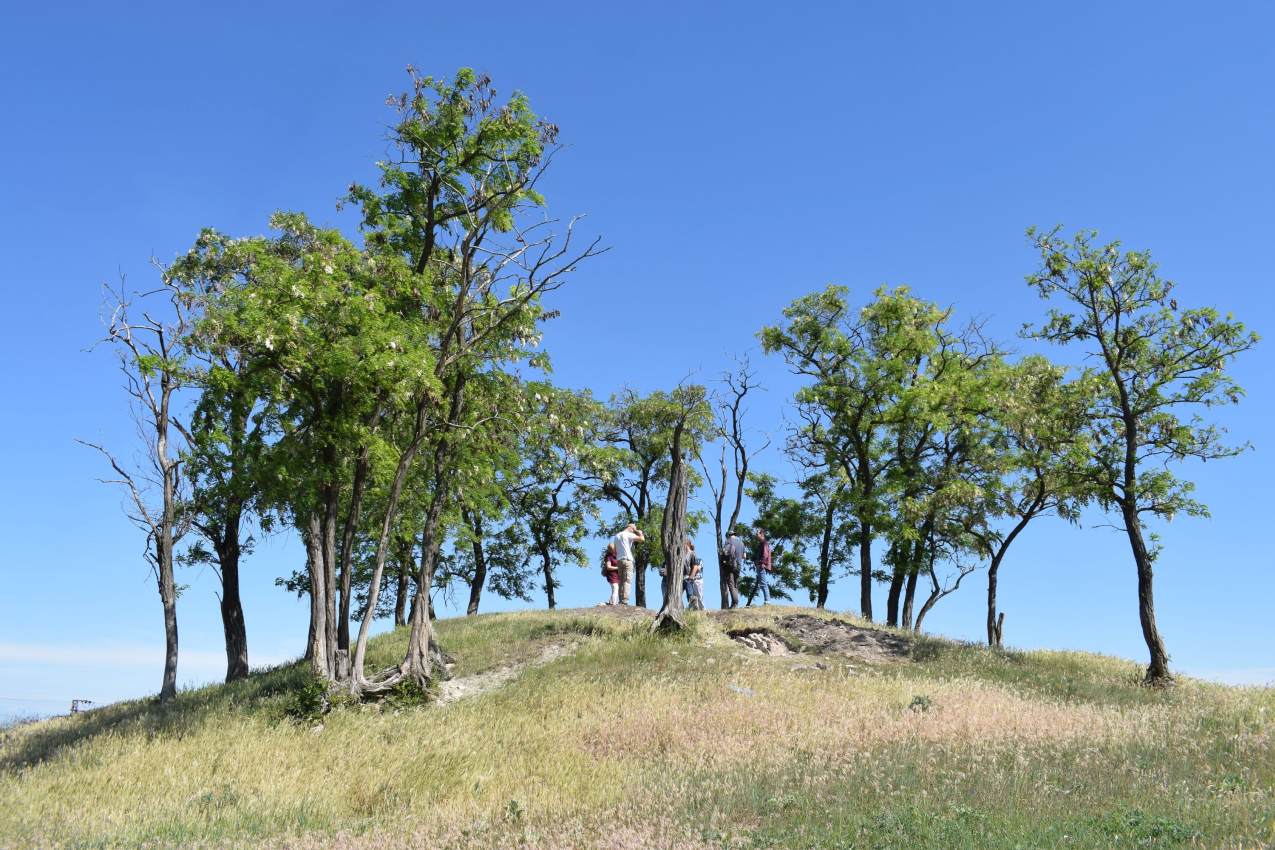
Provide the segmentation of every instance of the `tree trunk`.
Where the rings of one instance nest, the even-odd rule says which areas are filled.
[[[890,586],[887,597],[887,605],[886,624],[892,627],[899,627],[899,605],[905,578],[905,570],[901,564],[896,564],[893,569]]]
[[[247,678],[249,671],[248,651],[245,619],[240,595],[239,564],[241,549],[239,541],[240,518],[236,514],[227,521],[218,551],[222,588],[220,604],[227,660],[226,683]]]
[[[835,517],[835,503],[831,498],[825,510],[823,532],[820,545],[819,564],[819,571],[816,598],[816,608],[825,609],[829,592],[831,571],[831,541]]]
[[[649,555],[645,552],[644,546],[635,554],[634,563],[634,598],[636,607],[646,607],[645,581],[647,568],[649,564]]]
[[[470,592],[466,614],[471,617],[478,614],[481,595],[487,578],[487,565],[483,542],[484,529],[481,515],[475,514],[467,510],[463,512],[465,522],[473,533],[471,544],[475,567],[474,575],[470,585]]]
[[[988,570],[988,601],[987,624],[989,646],[1000,648],[1002,644],[1004,614],[996,611],[997,601],[998,571],[1008,548],[1027,525],[1042,510],[1046,499],[1042,493],[1030,505],[993,554]]]
[[[538,548],[542,559],[542,568],[544,579],[544,584],[547,600],[548,609],[552,610],[556,608],[555,591],[555,583],[553,575],[553,567],[551,554],[547,545],[541,543]]]
[[[932,558],[928,568],[928,573],[932,586],[932,590],[922,607],[917,617],[914,629],[915,633],[920,633],[923,621],[929,612],[941,598],[951,592],[943,590],[934,570]],[[959,586],[959,578],[952,590]]]
[[[1153,593],[1153,568],[1151,559],[1144,542],[1138,516],[1132,508],[1122,506],[1122,513],[1137,568],[1139,613],[1142,632],[1150,654],[1150,659],[1145,678],[1145,684],[1159,686],[1171,684],[1172,678],[1169,668],[1169,658],[1156,624]]]
[[[918,582],[918,573],[915,568],[908,570],[902,613],[902,627],[906,629],[912,627],[914,601]]]
[[[156,454],[162,477],[162,509],[161,524],[155,541],[157,558],[156,565],[159,592],[163,609],[165,630],[165,664],[160,696],[162,703],[176,698],[176,681],[178,657],[178,636],[173,556],[179,467],[177,462],[168,458],[168,412],[172,389],[170,375],[166,372],[161,375],[161,416],[157,417]]]
[[[987,614],[986,622],[988,643],[990,647],[997,648],[1002,647],[1002,632],[1004,615],[997,616],[997,596],[998,574],[1000,560],[999,555],[994,556],[989,566],[988,575]]]
[[[412,437],[400,455],[390,487],[374,559],[372,574],[369,584],[368,596],[351,667],[350,686],[352,692],[359,693],[369,685],[364,675],[363,666],[368,635],[379,599],[381,581],[391,542],[393,526],[397,515],[402,490],[424,434],[427,418],[427,406],[424,400],[418,402]],[[436,491],[432,496],[430,512],[436,515],[439,511],[442,494]],[[417,595],[429,592],[430,583],[418,584]]]
[[[307,565],[309,576],[311,605],[309,639],[306,655],[310,662],[312,671],[318,678],[331,681],[333,677],[332,656],[327,648],[335,641],[329,641],[327,631],[328,620],[327,616],[328,604],[326,594],[327,585],[324,578],[322,531],[322,523],[318,512],[312,512],[307,520],[306,539],[308,552]]]
[[[730,600],[728,574],[725,557],[723,555],[721,548],[721,535],[719,530],[717,545],[717,563],[719,579],[719,588],[721,601],[720,606],[723,610],[728,609],[730,605]]]
[[[872,621],[872,559],[871,555],[872,539],[872,531],[871,520],[865,516],[859,516],[860,527],[858,544],[860,564],[860,608],[862,617],[868,621]]]
[[[396,628],[406,625],[406,611],[409,592],[409,570],[411,563],[411,559],[399,562],[396,586],[394,624]]]
[[[156,544],[158,589],[162,604],[165,634],[165,660],[162,684],[159,696],[161,702],[167,702],[175,699],[178,655],[178,633],[176,611],[176,592],[173,572],[171,527],[161,532],[161,538]]]
[[[322,559],[325,609],[324,607],[326,651],[333,678],[340,678],[343,666],[338,659],[337,651],[336,578],[337,551],[336,546],[336,529],[339,517],[339,485],[331,481],[325,488],[325,502],[322,523]],[[337,463],[335,451],[330,456],[332,465],[330,469],[335,471]]]
[[[662,605],[652,625],[652,630],[671,631],[684,629],[682,595],[685,567],[688,561],[686,523],[688,488],[685,473],[685,462],[681,455],[681,440],[685,423],[684,419],[675,426],[672,449],[673,457],[668,500],[664,514],[661,532],[661,542],[666,580]]]
[[[350,644],[350,634],[349,630],[351,599],[352,560],[355,535],[359,519],[369,462],[370,449],[364,445],[356,461],[351,488],[350,504],[347,512],[341,539],[339,570],[339,612],[337,620],[337,648],[348,655]]]

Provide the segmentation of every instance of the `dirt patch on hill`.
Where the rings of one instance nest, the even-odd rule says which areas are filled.
[[[882,663],[906,659],[909,655],[912,643],[910,638],[875,629],[861,627],[842,621],[797,614],[783,617],[776,623],[786,634],[800,643],[804,651],[822,655],[827,654],[841,655],[871,663]]]
[[[891,663],[908,658],[913,643],[910,638],[881,630],[858,626],[844,621],[802,614],[791,614],[780,617],[771,624],[741,625],[727,630],[727,636],[756,653],[775,656],[802,654],[825,656],[839,656],[871,664]]]
[[[770,655],[791,655],[792,651],[782,637],[776,634],[772,630],[763,628],[744,628],[729,631],[728,635],[738,643],[761,654]]]
[[[541,666],[573,653],[581,646],[578,642],[550,644],[543,649],[539,656],[530,661],[499,668],[465,677],[450,679],[443,682],[436,704],[442,706],[463,699],[478,696],[501,687],[508,683],[529,667]]]

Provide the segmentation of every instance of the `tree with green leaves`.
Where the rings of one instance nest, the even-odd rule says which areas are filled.
[[[183,558],[192,563],[205,563],[215,570],[221,589],[219,601],[227,659],[226,682],[247,678],[249,671],[247,632],[240,590],[240,562],[243,555],[251,552],[255,542],[247,526],[253,517],[260,488],[257,479],[268,453],[265,431],[266,411],[258,410],[258,393],[250,365],[230,352],[222,351],[209,357],[201,382],[204,386],[191,417],[190,428],[182,428],[187,443],[185,472],[190,481],[189,520],[211,551],[200,544],[191,547]]]
[[[609,451],[605,474],[598,480],[602,496],[619,507],[621,516],[616,524],[621,528],[631,521],[643,532],[648,540],[634,546],[634,601],[637,606],[646,606],[645,572],[652,562],[661,562],[663,557],[657,542],[663,523],[661,498],[667,495],[667,483],[671,478],[671,449],[674,427],[681,413],[681,407],[669,392],[657,391],[643,397],[631,389],[611,399],[608,430],[603,440]]]
[[[923,410],[931,358],[938,349],[948,312],[910,295],[906,287],[877,290],[874,300],[858,312],[851,311],[845,287],[834,286],[796,300],[784,310],[785,324],[762,328],[760,336],[765,351],[780,354],[793,372],[809,381],[798,390],[795,400],[800,423],[789,439],[789,451],[804,458],[808,473],[825,473],[845,489],[835,497],[846,501],[855,532],[859,561],[861,615],[872,620],[873,542],[890,528],[895,515],[890,501],[908,497],[897,492],[897,485],[918,480],[911,470],[930,447],[933,430]],[[893,569],[888,620],[897,621],[898,599],[909,567]]]
[[[754,565],[758,562],[760,546],[755,533],[757,529],[763,530],[772,548],[772,569],[768,582],[769,595],[781,599],[789,599],[799,590],[807,590],[812,600],[818,595],[817,566],[808,559],[805,551],[819,537],[823,528],[821,512],[809,500],[780,495],[778,491],[779,480],[774,476],[766,473],[752,473],[749,477],[748,496],[757,512],[750,531],[746,529],[736,529],[747,545],[751,545]],[[750,607],[759,589],[755,576],[742,576],[740,582],[740,592]]]
[[[1170,521],[1175,515],[1208,516],[1207,506],[1191,497],[1192,483],[1174,474],[1169,465],[1187,459],[1212,460],[1237,455],[1247,447],[1225,444],[1223,428],[1205,421],[1199,409],[1238,402],[1243,391],[1225,369],[1235,357],[1253,347],[1259,338],[1231,316],[1212,308],[1180,309],[1172,282],[1161,277],[1148,251],[1122,250],[1120,242],[1098,243],[1096,231],[1081,231],[1068,241],[1057,228],[1047,232],[1031,229],[1027,233],[1041,256],[1041,267],[1026,278],[1043,299],[1062,301],[1064,306],[1051,308],[1046,323],[1028,331],[1029,336],[1063,345],[1078,344],[1092,365],[1084,373],[1097,385],[1086,421],[1090,450],[1084,472],[1090,491],[1101,506],[1117,514],[1130,544],[1137,575],[1139,619],[1150,657],[1145,679],[1151,685],[1170,683],[1169,657],[1156,624],[1152,569],[1160,551],[1155,535],[1146,536],[1148,517]]]
[[[599,494],[588,482],[603,477],[607,453],[598,445],[605,428],[602,406],[588,393],[555,388],[546,382],[528,382],[523,393],[528,398],[521,445],[522,463],[508,495],[514,516],[524,527],[539,559],[548,608],[556,608],[557,567],[564,562],[587,568],[592,562],[581,545],[590,525],[599,519]]]
[[[187,509],[192,527],[203,539],[185,552],[184,561],[209,565],[217,575],[221,590],[219,600],[227,659],[226,682],[247,678],[249,671],[247,631],[240,590],[240,560],[255,544],[248,527],[255,517],[259,529],[269,525],[270,513],[263,510],[270,457],[268,437],[278,417],[267,402],[272,374],[261,359],[244,352],[214,332],[213,322],[196,322],[187,340],[200,392],[186,428],[178,418],[172,424],[182,430],[186,443],[185,471],[192,492]],[[225,241],[209,237],[165,269],[164,283],[192,304],[214,305],[220,291],[243,271],[238,252],[225,250]]]
[[[465,455],[463,439],[486,416],[471,416],[470,394],[502,369],[524,362],[537,369],[549,365],[545,353],[536,350],[540,340],[539,323],[553,316],[542,304],[543,297],[561,287],[579,264],[599,253],[596,240],[579,251],[574,246],[574,221],[558,237],[549,221],[535,212],[544,202],[536,187],[556,149],[557,127],[538,118],[520,92],[501,104],[489,79],[463,68],[451,82],[421,76],[411,69],[412,89],[393,102],[399,116],[390,136],[394,157],[383,163],[380,189],[355,185],[348,196],[362,210],[364,239],[371,250],[385,250],[409,268],[417,281],[415,318],[426,331],[429,380],[406,399],[414,423],[398,457],[372,578],[369,605],[377,597],[399,493],[419,451],[431,470],[430,501],[425,516],[419,594],[431,588],[456,472]],[[418,604],[411,619],[407,654],[400,666],[368,678],[363,669],[372,612],[364,612],[352,666],[351,689],[359,693],[380,693],[407,679],[424,688],[433,673],[432,630],[423,604]]]
[[[810,527],[817,535],[817,554],[811,600],[821,609],[826,607],[831,585],[835,574],[848,575],[853,568],[854,549],[852,543],[858,537],[853,519],[848,512],[848,485],[838,470],[830,470],[817,463],[812,470],[799,460],[803,473],[797,484],[803,495],[803,502],[810,516]],[[793,457],[790,446],[789,458]]]
[[[306,654],[316,675],[332,681],[347,675],[351,569],[364,496],[373,476],[373,461],[388,464],[392,431],[402,432],[402,401],[431,382],[429,336],[412,314],[418,283],[398,258],[360,250],[336,231],[317,228],[299,214],[276,214],[270,222],[279,235],[236,239],[206,230],[178,266],[185,279],[203,278],[207,295],[200,335],[211,349],[232,350],[251,363],[272,418],[270,463],[259,498],[291,518],[307,543],[307,589],[311,600],[311,620]]]
[[[1000,570],[1011,546],[1035,519],[1051,515],[1075,523],[1087,497],[1082,471],[1087,464],[1089,448],[1086,429],[1093,381],[1066,381],[1065,370],[1036,354],[1001,369],[995,380],[996,405],[991,417],[994,453],[987,460],[996,470],[982,485],[988,514],[1008,524],[972,530],[988,563],[987,636],[989,646],[1001,647],[1004,633],[1004,612],[998,612],[997,597]]]

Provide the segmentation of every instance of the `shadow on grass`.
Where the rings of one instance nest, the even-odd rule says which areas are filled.
[[[308,679],[309,673],[304,663],[295,662],[253,672],[248,679],[227,685],[217,684],[180,692],[172,703],[163,704],[155,697],[123,702],[0,732],[0,772],[14,772],[56,759],[65,752],[100,735],[113,732],[144,733],[148,738],[179,737],[202,724],[217,710],[261,708],[298,688]]]

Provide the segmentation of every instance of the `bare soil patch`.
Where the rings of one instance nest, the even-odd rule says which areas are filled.
[[[838,656],[870,664],[897,662],[909,658],[913,641],[908,637],[839,620],[803,614],[786,614],[770,623],[749,624],[745,622],[727,629],[727,634],[732,640],[757,653],[774,656],[801,654],[821,656]]]
[[[734,640],[744,646],[762,654],[776,656],[790,655],[792,652],[784,640],[769,629],[759,628],[745,628],[729,631],[728,635]]]
[[[450,679],[443,682],[436,705],[443,706],[461,699],[478,696],[501,687],[515,678],[525,669],[546,664],[575,652],[580,646],[579,641],[569,643],[556,643],[546,646],[537,657],[527,662],[510,665],[464,677]]]
[[[910,638],[877,629],[861,627],[842,621],[822,618],[801,614],[784,616],[776,624],[789,636],[799,641],[805,651],[822,655],[832,654],[844,656],[869,663],[882,663],[903,660],[909,656],[912,643]]]

